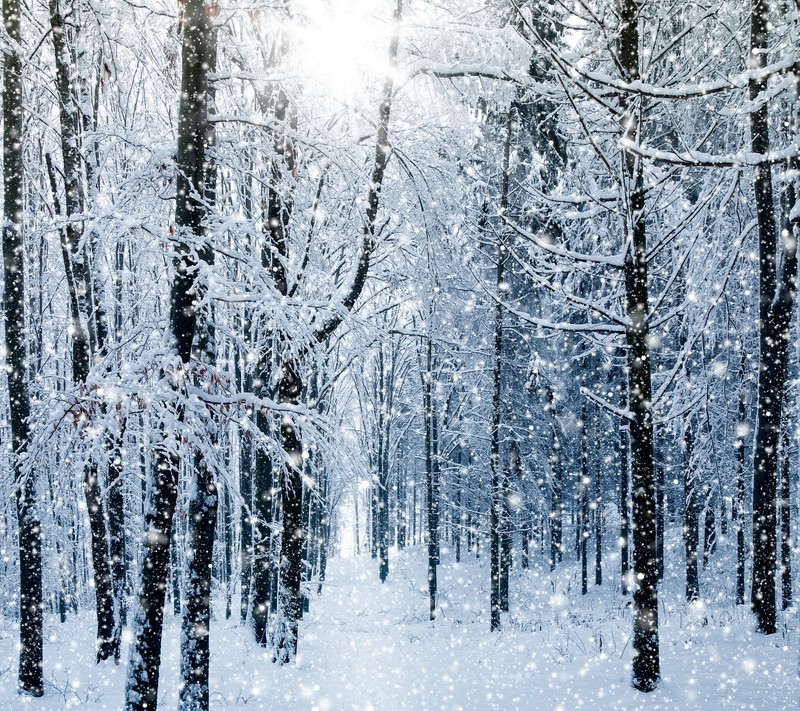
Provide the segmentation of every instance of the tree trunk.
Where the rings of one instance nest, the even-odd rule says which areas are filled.
[[[281,476],[281,498],[283,513],[283,521],[279,570],[278,603],[274,641],[274,661],[279,664],[288,663],[296,658],[298,639],[298,623],[300,612],[300,593],[302,570],[302,552],[305,535],[302,517],[303,484],[302,467],[302,449],[299,432],[291,415],[283,414],[280,427],[282,447],[286,458],[286,464]],[[302,384],[293,362],[289,359],[282,365],[279,393],[280,403],[292,406],[297,405],[302,389]]]
[[[707,483],[705,486],[704,499],[705,503],[704,512],[704,537],[703,560],[703,569],[706,570],[710,563],[711,556],[715,553],[716,549],[717,534],[716,529],[716,515],[714,497],[714,493],[711,485]]]
[[[744,438],[747,430],[746,415],[746,404],[744,384],[744,370],[745,356],[743,352],[740,373],[742,381],[740,387],[738,403],[738,416],[736,426],[736,439],[734,445],[736,449],[736,486],[734,519],[736,527],[737,541],[736,596],[736,605],[743,605],[745,600],[745,570],[746,556],[745,533],[745,484],[744,480],[745,460]]]
[[[595,535],[595,585],[598,586],[602,585],[602,550],[603,516],[603,506],[601,476],[602,467],[600,455],[600,423],[599,412],[594,421],[595,428],[594,435],[595,471],[594,469],[594,513]]]
[[[663,461],[659,461],[656,465],[656,492],[657,510],[656,533],[656,548],[658,579],[663,581],[664,573],[664,544],[665,522],[666,513],[665,508],[665,467]]]
[[[381,582],[385,583],[389,573],[389,560],[388,556],[389,542],[389,494],[388,450],[389,442],[391,409],[388,403],[390,385],[387,388],[387,374],[385,370],[383,347],[378,352],[378,371],[377,375],[378,389],[378,416],[377,429],[378,441],[377,464],[378,471],[377,492],[377,513],[376,517],[379,561],[379,573]]]
[[[590,481],[588,455],[588,440],[586,416],[586,406],[584,401],[581,408],[581,465],[580,480],[578,484],[579,513],[576,529],[578,533],[578,550],[581,569],[581,595],[586,595],[588,591],[588,564],[589,510],[588,493]]]
[[[625,231],[626,245],[624,267],[627,325],[629,405],[632,415],[630,428],[631,438],[633,569],[635,578],[634,601],[632,684],[639,691],[648,692],[655,689],[660,679],[658,620],[658,590],[655,525],[656,509],[653,464],[653,422],[651,408],[652,394],[649,344],[648,301],[648,275],[645,209],[645,194],[642,162],[632,152],[622,152],[623,167]],[[620,9],[619,62],[625,82],[639,80],[640,9],[638,0],[622,0]],[[637,100],[623,95],[621,102],[624,113],[621,124],[624,138],[637,141],[639,128]]]
[[[179,708],[183,711],[206,711],[209,707],[210,627],[214,544],[219,503],[219,493],[212,470],[197,449],[194,455],[193,478],[188,509],[189,551],[185,582],[184,605],[182,617]],[[196,62],[189,72],[188,96],[182,101],[179,119],[189,123],[196,132],[191,140],[201,142],[200,163],[195,162],[198,151],[192,146],[187,146],[186,160],[191,171],[192,183],[204,199],[203,214],[216,202],[216,165],[207,152],[214,142],[214,126],[208,120],[209,107],[214,105],[215,91],[208,81],[208,74],[216,71],[216,35],[211,24],[209,8],[203,4],[200,9],[202,17],[185,17],[185,34],[195,33],[192,62]],[[210,305],[197,314],[195,326],[195,360],[212,368],[216,365],[216,334]],[[214,264],[214,252],[205,233],[206,240],[198,250],[200,259],[206,267]],[[212,417],[206,424],[205,436],[212,447],[217,447],[217,426]],[[205,301],[208,289],[204,282],[197,281],[194,288],[196,303]],[[196,385],[202,388],[198,373]],[[179,143],[179,163],[182,156]],[[188,71],[184,68],[184,81]]]
[[[563,555],[562,529],[563,507],[563,488],[561,464],[561,447],[558,432],[558,421],[556,417],[553,392],[549,391],[548,402],[551,418],[551,453],[550,457],[551,471],[551,495],[550,518],[551,535],[550,558],[550,571],[554,570],[557,563],[562,561]]]
[[[90,273],[88,249],[80,247],[83,236],[83,222],[74,218],[84,213],[83,167],[79,147],[79,118],[78,105],[73,92],[74,81],[70,74],[70,57],[74,54],[67,45],[67,35],[58,0],[50,0],[49,5],[56,71],[56,86],[59,98],[60,110],[61,147],[64,171],[65,211],[66,223],[61,235],[63,257],[70,300],[73,334],[72,364],[73,382],[81,396],[88,377],[92,353],[99,353],[97,328],[92,329],[93,294],[93,278]],[[96,460],[90,461],[84,469],[83,487],[90,524],[91,547],[97,618],[96,651],[96,662],[112,657],[119,660],[121,633],[121,626],[115,613],[115,597],[111,579],[111,567],[108,550],[109,540]],[[47,165],[56,213],[61,214],[52,167],[48,157]]]
[[[213,548],[218,506],[218,491],[212,474],[198,453],[194,462],[194,481],[188,510],[189,532],[189,558],[185,577],[184,606],[182,617],[179,709],[183,711],[198,711],[209,708],[209,692],[210,632]]]
[[[629,535],[630,531],[629,520],[629,479],[630,475],[628,457],[628,438],[629,430],[628,426],[620,425],[620,498],[619,502],[620,520],[621,588],[623,596],[630,593],[630,568]]]
[[[26,350],[27,334],[25,320],[25,254],[23,234],[24,181],[23,164],[22,64],[18,49],[20,45],[20,0],[5,0],[3,4],[3,19],[6,31],[12,42],[4,53],[3,82],[3,166],[4,188],[3,253],[3,308],[10,421],[13,454],[12,458],[19,548],[20,594],[20,644],[18,678],[19,692],[38,697],[43,696],[43,619],[41,531],[36,505],[36,472],[23,470],[30,434],[28,420],[30,413],[30,399],[26,369],[27,354]]]
[[[685,552],[685,594],[687,602],[693,602],[699,598],[699,581],[697,563],[699,540],[697,501],[697,478],[693,462],[694,436],[693,425],[691,419],[686,424],[686,429],[684,435],[684,459],[683,463],[684,479],[684,519],[683,532]]]
[[[245,624],[250,614],[253,550],[253,537],[252,514],[254,504],[252,494],[252,435],[249,431],[241,432],[239,461],[240,465],[239,479],[240,485],[240,494],[244,502],[240,512],[241,539],[240,546],[240,570],[241,582],[240,589],[241,593],[240,602],[240,623]]]
[[[796,241],[786,240],[782,247],[783,266],[780,284],[777,279],[777,231],[770,164],[755,165],[753,174],[759,245],[759,286],[760,290],[759,331],[760,344],[757,419],[753,474],[753,553],[751,602],[757,621],[757,629],[764,634],[776,633],[776,580],[778,444],[781,425],[788,342],[797,271]],[[750,46],[750,67],[755,70],[765,65],[768,45],[769,7],[767,0],[753,0],[751,7]],[[770,150],[769,129],[769,105],[765,100],[750,116],[751,144],[753,153],[768,154]],[[754,101],[767,87],[768,81],[766,77],[751,80],[749,86],[750,99]]]
[[[202,236],[205,213],[204,200],[197,197],[206,195],[206,144],[209,138],[207,115],[208,71],[212,58],[211,24],[202,0],[187,0],[184,16],[181,98],[178,123],[177,185],[175,219],[178,234],[173,261],[175,271],[170,296],[170,331],[183,371],[176,381],[188,378],[197,319],[195,305],[197,296],[196,281],[198,259],[189,242]],[[156,450],[156,465],[151,490],[151,500],[145,518],[145,538],[143,543],[137,608],[128,671],[125,705],[126,711],[152,711],[157,708],[164,601],[169,565],[169,536],[176,505],[179,462],[176,435],[164,424],[163,442]],[[185,419],[184,407],[179,398],[176,417],[179,427]],[[208,679],[194,678],[192,683],[207,688]]]
[[[433,363],[432,340],[429,336],[427,343],[426,369],[423,375],[423,402],[425,437],[425,450],[427,505],[427,537],[428,561],[427,565],[429,606],[429,618],[432,622],[436,618],[437,600],[437,566],[436,562],[437,516],[435,510],[436,504],[435,470],[434,461],[435,454],[434,447],[434,419],[432,391],[433,387]]]
[[[109,434],[110,441],[106,449],[111,453],[107,478],[108,492],[108,517],[109,549],[111,568],[111,578],[116,608],[115,616],[118,621],[115,627],[115,634],[120,633],[127,623],[127,609],[125,584],[126,573],[125,519],[122,452],[125,423],[120,423],[120,431],[115,434]],[[115,662],[119,661],[120,655],[121,639],[114,639]]]
[[[779,505],[780,509],[780,526],[781,572],[782,610],[787,610],[792,604],[791,525],[791,497],[789,443],[789,439],[786,429],[783,436],[781,452],[780,495]]]
[[[254,638],[262,647],[267,644],[267,633],[270,605],[270,582],[272,570],[271,549],[273,510],[273,500],[274,479],[272,459],[262,445],[256,448],[255,459],[253,510],[253,541],[254,545],[252,563],[252,613]],[[262,436],[270,437],[270,426],[267,414],[259,412],[256,417],[257,425]]]

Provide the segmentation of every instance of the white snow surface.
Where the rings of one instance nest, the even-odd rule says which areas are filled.
[[[606,561],[607,584],[594,588],[583,598],[574,561],[565,561],[553,579],[544,569],[513,570],[511,611],[500,634],[488,632],[488,560],[468,554],[456,565],[452,551],[445,551],[439,571],[441,614],[435,622],[428,621],[425,547],[418,546],[392,555],[389,581],[380,585],[377,562],[368,556],[331,560],[323,595],[314,598],[300,628],[300,654],[296,666],[279,667],[271,663],[269,652],[254,644],[250,632],[224,617],[221,598],[212,627],[211,703],[213,708],[246,707],[252,709],[375,709],[521,709],[542,710],[594,708],[635,710],[766,709],[776,711],[800,708],[797,628],[785,622],[780,633],[767,637],[752,632],[752,617],[743,607],[732,609],[728,600],[687,611],[680,601],[678,576],[664,587],[661,610],[661,656],[663,680],[657,691],[644,695],[630,688],[631,619],[613,575],[614,561]],[[47,616],[45,658],[46,695],[42,700],[18,696],[15,691],[17,631],[8,620],[0,631],[0,709],[121,709],[125,676],[124,665],[94,664],[93,615],[83,614],[61,625],[55,617]],[[178,701],[179,620],[168,613],[166,620],[159,709],[175,709]]]

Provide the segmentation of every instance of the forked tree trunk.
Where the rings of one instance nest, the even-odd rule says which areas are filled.
[[[175,347],[180,369],[175,378],[179,383],[190,376],[189,370],[196,324],[196,277],[198,258],[188,242],[201,237],[205,214],[204,201],[197,196],[205,196],[207,123],[207,84],[211,42],[211,23],[202,0],[187,0],[184,17],[181,99],[178,122],[177,184],[175,219],[177,230],[173,261],[175,272],[170,294],[169,332]],[[138,596],[126,686],[125,711],[152,711],[157,708],[164,604],[168,573],[170,532],[176,507],[179,461],[177,436],[164,424],[163,440],[156,450],[156,461],[149,505],[145,515],[145,535],[142,547]],[[181,393],[176,391],[177,405],[176,419],[179,425],[186,418]],[[195,678],[194,685],[207,687],[208,681]],[[202,708],[200,700],[193,708]]]
[[[83,163],[79,149],[79,122],[78,103],[73,92],[73,81],[69,59],[72,53],[67,45],[67,32],[58,0],[50,0],[50,15],[56,71],[56,84],[60,107],[61,148],[64,172],[65,210],[66,224],[61,234],[62,250],[69,295],[73,334],[72,365],[73,384],[80,390],[88,380],[92,351],[99,353],[98,328],[92,329],[92,323],[97,319],[92,298],[94,278],[90,273],[88,248],[81,248],[84,222],[72,218],[84,213]],[[96,657],[98,662],[108,658],[119,659],[121,638],[120,616],[115,615],[115,591],[112,585],[109,555],[109,540],[97,462],[91,460],[84,467],[83,488],[90,525],[91,549],[97,618]],[[56,213],[61,214],[52,167],[48,157],[47,164]]]

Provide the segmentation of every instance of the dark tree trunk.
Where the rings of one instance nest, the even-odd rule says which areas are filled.
[[[98,353],[98,328],[92,329],[93,317],[92,288],[93,278],[89,270],[89,250],[80,246],[83,235],[82,221],[70,219],[84,212],[83,166],[79,148],[79,116],[70,69],[71,48],[67,47],[67,35],[58,0],[51,0],[49,5],[56,71],[56,84],[60,107],[61,146],[64,174],[66,226],[62,230],[62,251],[70,300],[73,334],[72,365],[74,385],[80,389],[84,387],[88,377],[92,352]],[[118,660],[120,652],[121,627],[115,614],[115,598],[111,580],[111,567],[109,559],[109,542],[97,463],[90,460],[84,471],[83,488],[90,524],[91,548],[97,617],[96,658],[98,662],[111,657]],[[48,168],[56,213],[61,214],[52,166],[48,158]]]
[[[103,510],[101,489],[98,479],[97,465],[93,463],[84,469],[83,490],[89,514],[91,549],[95,595],[97,606],[97,643],[96,658],[97,662],[110,658],[119,659],[120,630],[115,626],[114,593],[112,586],[105,515]]]
[[[120,423],[120,432],[109,436],[111,440],[107,449],[111,453],[108,472],[108,522],[111,577],[115,603],[117,607],[115,614],[118,620],[115,631],[120,633],[127,623],[127,611],[125,583],[126,575],[126,567],[125,524],[122,458],[124,423]],[[121,639],[114,639],[115,661],[119,662]]]
[[[273,510],[273,499],[274,479],[272,461],[270,456],[263,446],[258,446],[255,452],[255,468],[253,486],[254,490],[253,503],[253,534],[254,551],[252,561],[252,607],[253,631],[256,642],[263,646],[267,644],[267,634],[270,606],[270,582],[272,571],[271,549]],[[259,412],[256,417],[257,425],[262,436],[270,437],[270,426],[267,414]]]
[[[280,427],[282,447],[286,458],[286,464],[281,476],[281,498],[283,514],[283,521],[279,570],[278,604],[274,645],[274,661],[280,664],[288,663],[296,657],[298,640],[298,623],[300,612],[300,594],[302,571],[302,552],[305,535],[302,516],[303,483],[302,470],[302,448],[299,433],[292,415],[283,414]],[[291,360],[286,360],[282,366],[279,387],[280,403],[292,406],[297,405],[302,389],[300,376]]]
[[[684,459],[683,463],[684,479],[684,520],[683,531],[685,554],[685,594],[687,603],[699,599],[698,555],[699,542],[697,490],[697,478],[693,462],[694,436],[693,425],[691,419],[686,424],[684,436]]]
[[[385,368],[383,348],[381,346],[378,356],[378,371],[377,375],[378,383],[378,420],[377,427],[378,441],[377,464],[378,473],[377,490],[377,511],[376,515],[379,563],[379,573],[381,582],[385,583],[389,573],[389,490],[388,453],[390,429],[390,415],[391,407],[388,401],[391,385],[387,383],[387,375]]]
[[[501,491],[501,503],[500,550],[500,565],[499,596],[501,612],[509,612],[509,585],[510,569],[512,564],[511,553],[511,541],[510,528],[511,524],[510,509],[510,503],[511,493],[510,488],[509,463],[502,468]]]
[[[738,414],[735,445],[736,451],[736,488],[734,510],[734,519],[736,528],[737,546],[736,589],[736,605],[743,605],[745,601],[745,573],[746,555],[745,532],[745,484],[744,480],[745,462],[744,436],[747,428],[746,415],[746,401],[744,385],[744,368],[745,358],[743,353],[742,358],[742,367],[740,373],[742,380],[739,393]]]
[[[23,232],[24,191],[22,153],[23,148],[22,79],[22,65],[20,53],[20,0],[5,0],[3,4],[3,19],[6,31],[12,42],[4,53],[3,80],[3,167],[4,185],[3,256],[3,308],[8,390],[12,447],[15,454],[12,458],[19,548],[20,594],[20,644],[18,678],[19,692],[38,697],[43,696],[43,619],[41,531],[36,504],[36,471],[23,471],[22,463],[28,448],[30,403],[26,367],[27,355],[26,351],[27,333],[25,323],[25,254]]]
[[[212,474],[198,453],[194,462],[194,478],[188,512],[189,530],[189,554],[185,578],[184,604],[181,635],[181,660],[180,669],[181,681],[179,707],[182,711],[209,709],[209,692],[210,632],[213,548],[218,506],[218,491]]]
[[[595,457],[594,480],[594,513],[595,535],[595,585],[598,586],[602,585],[602,558],[603,510],[602,487],[601,475],[602,467],[600,455],[600,423],[599,413],[594,422],[595,429],[594,436],[594,449]]]
[[[240,557],[241,580],[240,623],[245,624],[250,613],[253,551],[253,537],[252,514],[254,504],[252,494],[252,435],[249,431],[241,433],[240,448],[240,470],[239,474],[240,492],[243,502],[240,513],[241,538]]]
[[[759,164],[754,167],[754,189],[759,242],[760,336],[757,420],[753,474],[753,554],[751,600],[759,631],[768,635],[776,632],[776,579],[778,444],[781,425],[788,339],[797,270],[796,242],[787,239],[783,245],[783,267],[780,284],[777,278],[777,231],[770,164]],[[750,44],[751,68],[758,69],[765,65],[768,45],[769,7],[767,0],[753,0],[751,8]],[[754,153],[767,155],[770,150],[769,127],[769,104],[765,100],[750,116],[751,146]],[[749,92],[752,101],[767,89],[768,80],[764,77],[750,80]]]
[[[563,486],[561,462],[561,447],[558,432],[558,422],[556,417],[553,393],[549,391],[549,407],[552,421],[551,426],[551,436],[552,440],[550,461],[551,467],[551,491],[550,524],[551,529],[550,564],[551,571],[555,569],[557,563],[562,561],[563,555],[562,527],[563,509]]]
[[[632,684],[638,691],[649,692],[656,688],[660,679],[658,620],[658,588],[655,527],[656,507],[653,462],[653,422],[651,408],[652,394],[649,344],[648,301],[648,275],[645,210],[645,194],[642,162],[632,152],[623,152],[624,209],[626,245],[624,267],[627,325],[629,405],[632,415],[630,428],[631,440],[633,570],[635,577],[634,604]],[[640,9],[638,0],[622,0],[620,9],[619,62],[625,82],[639,80]],[[624,138],[637,141],[639,112],[638,99],[623,95],[621,102],[624,113],[621,125]]]
[[[178,232],[173,261],[175,271],[170,296],[170,333],[181,364],[183,379],[188,377],[196,325],[196,277],[198,258],[189,241],[202,236],[205,213],[204,200],[198,196],[206,197],[206,144],[209,139],[207,112],[208,69],[213,60],[211,23],[201,0],[187,0],[184,16],[181,99],[178,122],[177,182],[175,221]],[[145,518],[145,536],[142,548],[137,608],[128,671],[125,705],[126,711],[152,711],[157,708],[164,602],[169,564],[169,535],[176,506],[179,463],[176,434],[166,429],[162,432],[163,442],[156,450],[156,465],[151,490],[151,500]],[[184,409],[179,399],[176,413],[178,423],[184,422]],[[192,683],[207,688],[208,679],[194,678]]]
[[[435,511],[436,503],[435,471],[434,460],[435,455],[434,446],[434,419],[432,391],[433,387],[433,349],[431,337],[427,341],[426,371],[423,375],[423,402],[425,437],[426,490],[427,494],[427,538],[428,558],[427,570],[428,576],[429,620],[435,620],[437,605],[437,579],[436,546],[438,517]]]
[[[664,573],[664,543],[665,521],[666,514],[665,507],[665,470],[664,463],[660,461],[656,464],[656,490],[657,510],[656,533],[656,547],[658,579],[663,581]]]
[[[621,588],[624,596],[630,593],[630,568],[629,535],[630,531],[629,520],[629,480],[630,474],[629,470],[628,451],[629,446],[628,439],[629,429],[627,425],[620,425],[620,443],[619,447],[620,459],[620,498],[619,502],[620,520]]]
[[[455,505],[455,509],[453,513],[454,525],[453,533],[455,550],[455,559],[456,563],[461,563],[462,527],[462,466],[463,449],[459,447],[459,464],[456,476],[455,486],[456,492]]]
[[[520,565],[523,570],[529,569],[530,565],[531,522],[531,518],[527,511],[525,514],[521,527],[521,546]]]
[[[588,440],[586,416],[586,406],[584,402],[581,409],[581,466],[580,481],[578,485],[579,505],[579,521],[575,528],[579,533],[579,556],[581,568],[581,595],[586,595],[588,591],[588,556],[589,520],[589,504],[588,497],[590,481],[588,455]]]
[[[713,491],[711,485],[707,483],[705,487],[704,498],[705,503],[704,512],[704,537],[703,560],[703,568],[705,571],[710,563],[711,556],[715,553],[717,540],[716,523],[716,515]]]
[[[781,538],[780,542],[781,558],[781,572],[782,610],[786,610],[792,605],[791,524],[791,500],[789,438],[785,429],[783,437],[781,452],[780,493],[780,526]]]
[[[185,580],[184,606],[182,618],[179,704],[181,711],[207,711],[209,703],[210,633],[213,553],[219,503],[219,492],[212,472],[200,452],[196,451],[194,457],[193,476],[188,509],[189,552]],[[208,120],[209,107],[214,105],[215,91],[208,81],[208,74],[216,71],[216,37],[205,4],[201,6],[202,17],[194,18],[186,17],[185,33],[196,32],[195,42],[200,66],[194,67],[190,95],[181,104],[180,120],[189,121],[197,132],[193,140],[202,141],[201,164],[191,160],[195,149],[189,145],[186,158],[190,161],[192,182],[204,198],[203,215],[216,201],[216,164],[207,152],[214,143],[214,128]],[[210,306],[206,306],[197,315],[195,326],[195,361],[211,367],[216,366],[216,333]],[[198,251],[200,259],[207,266],[214,265],[214,252],[205,234],[206,240]],[[217,427],[212,418],[207,424],[206,436],[211,446],[217,446]],[[206,299],[207,286],[198,280],[194,288],[196,301],[201,303]],[[202,387],[198,374],[196,386]]]

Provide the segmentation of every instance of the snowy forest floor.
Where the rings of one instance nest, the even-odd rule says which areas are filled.
[[[607,584],[594,588],[583,598],[576,563],[565,561],[553,580],[545,569],[513,570],[511,604],[502,634],[489,634],[487,560],[469,555],[458,565],[447,551],[439,570],[441,614],[435,623],[428,622],[425,547],[419,546],[392,555],[390,579],[383,587],[378,580],[377,563],[368,556],[332,560],[323,596],[312,600],[311,611],[302,622],[298,665],[279,669],[241,626],[218,617],[212,628],[212,708],[244,707],[258,709],[526,709],[537,710],[590,708],[671,710],[720,709],[798,709],[800,702],[796,621],[770,637],[753,634],[750,614],[722,600],[688,612],[681,602],[678,573],[665,581],[661,609],[661,653],[663,682],[655,692],[643,696],[629,687],[631,619],[608,561]],[[47,617],[45,658],[46,694],[43,699],[21,698],[15,692],[17,629],[8,621],[0,632],[0,709],[121,709],[125,676],[124,665],[93,665],[93,616],[85,613],[60,625],[56,617]],[[160,708],[175,709],[177,704],[179,619],[168,615],[163,653]],[[723,576],[707,576],[721,589]]]

